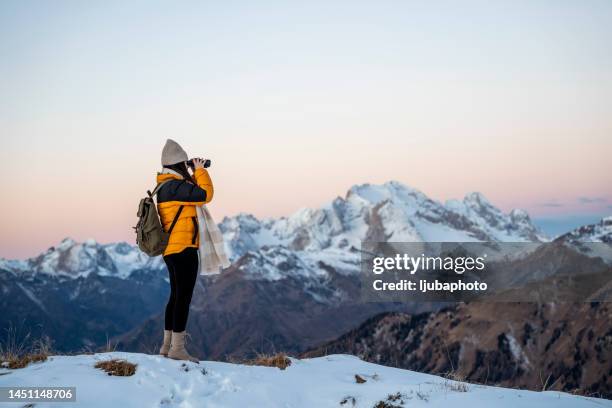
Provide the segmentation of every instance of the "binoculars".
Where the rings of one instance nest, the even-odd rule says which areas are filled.
[[[207,159],[206,160],[197,158],[196,159],[203,161],[203,167],[206,168],[210,167],[211,163],[211,160]],[[186,162],[186,164],[192,169],[194,169],[193,159],[191,159]]]

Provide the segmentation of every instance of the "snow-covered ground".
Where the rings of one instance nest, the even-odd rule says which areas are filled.
[[[77,407],[208,407],[252,407],[256,408],[291,407],[373,407],[382,400],[393,406],[418,407],[512,407],[552,407],[557,408],[612,407],[612,401],[582,397],[558,392],[535,392],[459,383],[435,376],[371,364],[352,356],[336,355],[312,359],[296,360],[285,370],[273,368],[204,361],[199,364],[179,362],[158,356],[119,352],[74,356],[55,356],[43,363],[32,364],[24,369],[12,370],[0,369],[0,387],[51,386],[76,386],[77,403],[36,403],[35,408],[64,406]],[[93,367],[97,361],[120,357],[138,365],[135,376],[127,377],[113,377]],[[355,373],[367,380],[362,384],[356,384]],[[396,401],[387,400],[388,396],[399,393],[401,398]],[[10,403],[3,406],[23,406],[23,403]]]

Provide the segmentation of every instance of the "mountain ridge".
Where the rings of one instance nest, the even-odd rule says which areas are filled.
[[[323,250],[328,261],[344,258],[351,248],[358,249],[362,240],[375,239],[402,241],[433,241],[437,240],[460,241],[548,241],[547,237],[534,225],[525,211],[516,209],[507,214],[494,207],[480,192],[467,193],[463,200],[449,200],[444,204],[431,199],[421,192],[396,181],[390,181],[380,185],[358,184],[348,189],[343,198],[339,196],[318,208],[303,208],[288,216],[260,219],[251,214],[241,213],[231,217],[224,217],[219,226],[224,235],[230,260],[234,261],[250,251],[255,252],[265,247],[279,246],[305,254],[307,258],[317,258]],[[8,260],[0,258],[0,268],[18,273],[58,275],[64,278],[86,277],[90,273],[127,279],[132,272],[143,269],[164,269],[161,257],[149,258],[133,245],[123,242],[99,244],[93,239],[78,243],[67,237],[57,245],[34,257],[24,260]],[[350,262],[355,263],[357,254],[353,254]]]

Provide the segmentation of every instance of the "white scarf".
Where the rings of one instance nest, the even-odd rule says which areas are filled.
[[[223,236],[213,219],[206,205],[196,206],[197,220],[198,220],[199,246],[199,267],[201,275],[210,275],[219,274],[221,270],[230,266],[225,250]],[[180,174],[170,169],[164,168],[162,171],[163,174],[173,174],[181,177]]]
[[[206,205],[196,207],[198,221],[198,225],[200,237],[199,244],[200,266],[200,274],[205,275],[219,274],[222,269],[229,267],[230,263],[225,252],[223,236],[217,225],[212,218]]]

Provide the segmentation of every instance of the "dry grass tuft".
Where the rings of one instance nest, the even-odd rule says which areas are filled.
[[[465,382],[467,378],[463,375],[455,371],[448,372],[442,376],[447,380],[442,384],[445,389],[456,392],[469,392],[469,385]]]
[[[469,389],[468,384],[459,382],[451,382],[445,385],[450,390],[456,392],[468,392]]]
[[[33,342],[30,348],[24,347],[30,337],[29,332],[25,337],[22,343],[17,343],[17,333],[15,329],[9,328],[7,331],[7,339],[0,344],[0,366],[11,369],[18,369],[26,367],[31,363],[46,361],[51,354],[50,349],[51,342],[49,338],[45,336],[40,339]]]
[[[28,354],[16,355],[11,355],[6,358],[6,361],[2,361],[4,366],[10,369],[18,369],[23,368],[27,366],[31,363],[47,361],[48,355],[43,353],[26,353]]]
[[[404,395],[399,392],[388,395],[386,400],[382,400],[375,404],[373,408],[400,408],[404,407]]]
[[[135,374],[137,365],[121,359],[114,359],[110,360],[101,361],[97,362],[94,367],[101,370],[105,371],[108,375],[117,376],[131,376]]]
[[[282,370],[284,370],[291,365],[291,361],[285,353],[278,353],[273,355],[258,355],[256,358],[243,362],[243,364],[250,365],[272,367],[276,367]]]

